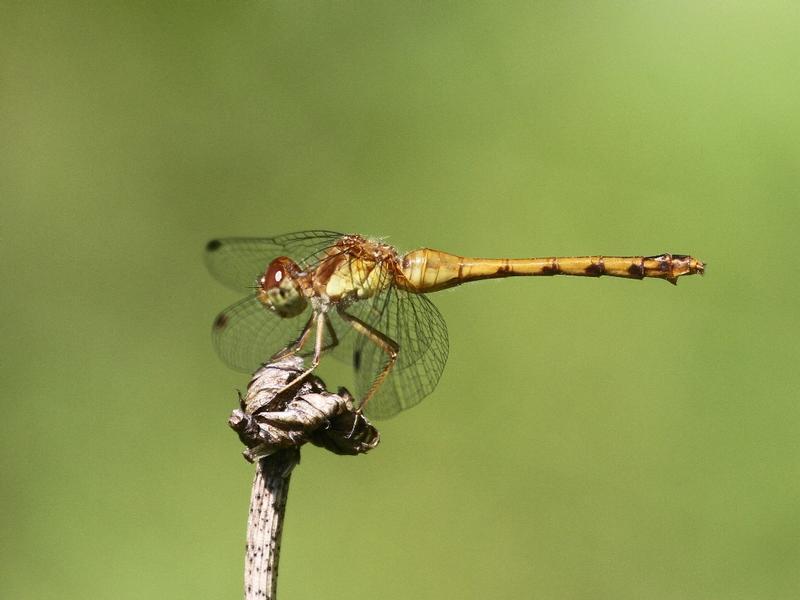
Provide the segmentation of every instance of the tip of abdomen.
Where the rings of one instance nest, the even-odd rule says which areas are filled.
[[[670,276],[665,279],[676,286],[677,280],[679,276],[697,274],[704,275],[706,266],[705,263],[689,255],[663,255],[660,257],[654,257],[658,260],[665,261],[661,264],[669,263],[669,272]]]

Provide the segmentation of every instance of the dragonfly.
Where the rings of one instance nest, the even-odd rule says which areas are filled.
[[[423,247],[403,254],[381,240],[317,229],[264,238],[225,238],[212,240],[206,245],[205,260],[210,273],[224,285],[248,295],[219,313],[212,325],[213,344],[221,359],[232,368],[250,373],[263,364],[291,355],[311,357],[308,368],[285,386],[289,388],[315,370],[324,354],[331,354],[353,365],[359,410],[371,418],[388,418],[420,402],[436,388],[448,357],[448,332],[443,317],[426,294],[478,280],[522,276],[608,276],[632,279],[657,278],[676,284],[680,276],[704,273],[705,264],[690,255],[664,254],[653,256],[583,256],[528,258],[469,258]]]

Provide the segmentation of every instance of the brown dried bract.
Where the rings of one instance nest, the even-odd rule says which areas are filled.
[[[248,386],[247,394],[240,398],[240,408],[234,411],[228,423],[239,435],[241,441],[248,447],[243,454],[248,461],[253,462],[283,449],[296,448],[308,442],[340,455],[362,454],[376,447],[379,442],[379,433],[363,415],[355,410],[352,397],[342,388],[337,395],[326,392],[323,381],[310,375],[294,386],[284,390],[286,384],[303,371],[303,360],[297,357],[289,357],[280,361],[266,365],[255,373]]]

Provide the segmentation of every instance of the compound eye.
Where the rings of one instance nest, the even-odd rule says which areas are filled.
[[[286,276],[286,270],[279,258],[271,262],[265,274],[261,280],[261,287],[266,291],[280,287]]]
[[[302,313],[306,306],[308,300],[303,296],[298,278],[300,273],[299,267],[287,257],[279,257],[272,261],[259,281],[260,290],[257,295],[262,303],[283,317],[291,317]]]

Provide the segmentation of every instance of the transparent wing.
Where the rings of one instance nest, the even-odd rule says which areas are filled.
[[[399,350],[396,364],[367,405],[366,414],[371,418],[387,418],[415,405],[432,392],[441,377],[448,355],[448,337],[445,321],[431,301],[426,296],[413,294],[391,285],[373,299],[355,303],[345,310],[398,343]],[[388,362],[388,357],[385,351],[363,335],[353,332],[349,336],[353,364],[356,374],[356,387],[359,398],[363,398],[377,376]]]
[[[268,264],[277,256],[288,256],[304,269],[316,263],[322,253],[333,246],[344,234],[321,230],[313,230],[286,234],[269,238],[225,238],[212,240],[206,244],[205,259],[208,270],[218,281],[237,291],[246,291],[255,288],[258,277],[264,273]]]
[[[245,298],[227,308],[216,317],[212,329],[213,344],[217,353],[224,362],[233,369],[252,373],[275,354],[299,338],[311,315],[310,306],[304,313],[293,318],[282,318],[269,310],[253,295]]]

